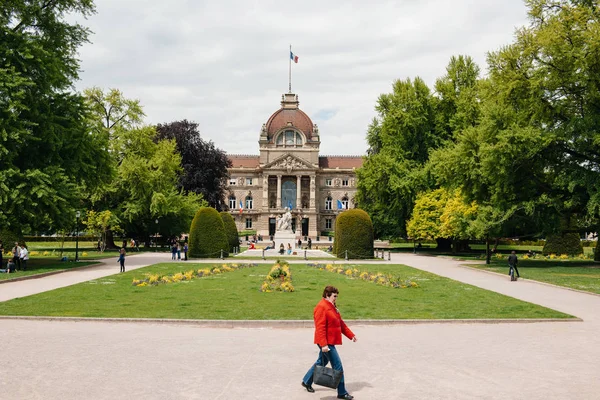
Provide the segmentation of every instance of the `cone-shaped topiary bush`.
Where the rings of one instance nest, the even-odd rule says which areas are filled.
[[[226,212],[221,212],[220,214],[223,221],[226,234],[228,239],[229,245],[229,251],[233,252],[235,248],[239,247],[239,234],[234,220],[230,213]]]
[[[559,255],[564,254],[571,255],[575,256],[583,253],[583,248],[578,233],[566,233],[562,235],[552,236],[548,237],[546,243],[543,248],[543,255],[554,254]]]
[[[594,260],[596,261],[600,261],[600,238],[598,238],[596,246],[594,252]]]
[[[211,207],[201,207],[196,213],[190,228],[189,239],[189,253],[190,257],[207,258],[219,258],[222,250],[225,257],[229,252],[229,245],[223,221],[218,211]]]
[[[336,217],[334,252],[339,257],[344,257],[347,250],[349,258],[360,259],[373,258],[374,250],[373,244],[374,238],[373,224],[370,217],[365,211],[358,209],[352,209],[343,212]]]

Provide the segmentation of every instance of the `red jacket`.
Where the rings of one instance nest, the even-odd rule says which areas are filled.
[[[323,298],[317,305],[314,310],[315,333],[314,338],[314,343],[322,347],[328,345],[342,345],[342,332],[348,339],[353,339],[355,335],[347,326],[343,321],[340,314],[334,305],[325,299]]]

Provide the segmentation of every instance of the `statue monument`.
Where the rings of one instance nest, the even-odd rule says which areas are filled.
[[[286,206],[284,214],[279,216],[276,223],[276,231],[274,236],[275,246],[275,252],[279,251],[281,243],[285,247],[283,248],[288,249],[288,244],[294,248],[296,241],[296,236],[292,229],[292,218],[291,210]]]

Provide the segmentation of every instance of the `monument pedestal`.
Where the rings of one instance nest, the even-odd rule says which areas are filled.
[[[275,249],[278,253],[282,243],[284,245],[285,251],[284,255],[288,254],[287,253],[288,245],[289,242],[293,252],[295,248],[296,236],[294,232],[290,230],[288,231],[277,231],[274,236],[275,245]]]

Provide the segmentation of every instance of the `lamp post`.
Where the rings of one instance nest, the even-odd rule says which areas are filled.
[[[79,219],[81,215],[80,211],[76,211],[76,248],[75,261],[77,262],[79,261],[78,254],[78,243],[79,233],[78,229]]]
[[[158,237],[158,226],[159,220],[157,219],[155,219],[156,229],[155,243],[155,247],[158,247],[158,241],[157,243]]]

